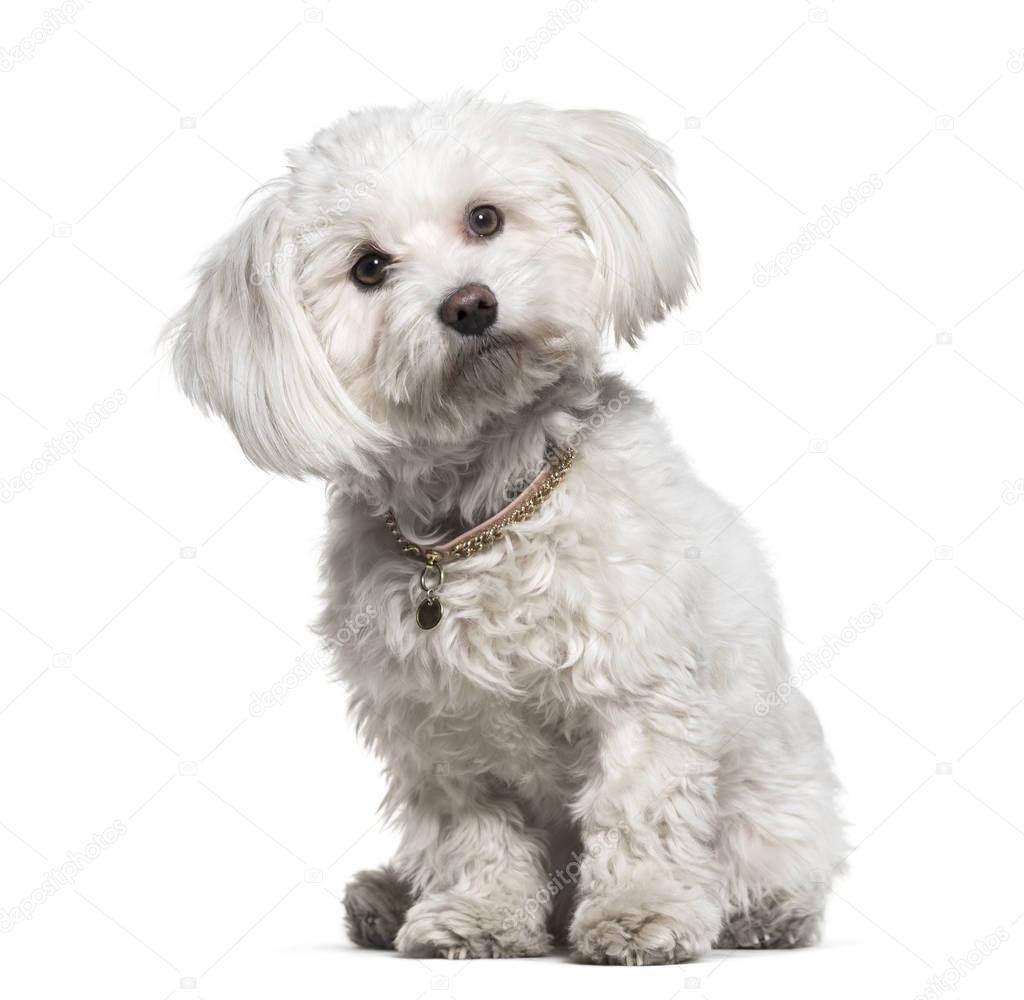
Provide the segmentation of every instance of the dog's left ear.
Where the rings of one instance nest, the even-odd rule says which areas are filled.
[[[681,304],[696,280],[696,247],[686,211],[671,180],[674,160],[664,146],[651,139],[633,119],[619,113],[595,110],[571,110],[545,114],[544,140],[556,153],[567,188],[579,211],[581,232],[591,245],[603,284],[602,319],[612,328],[617,339],[635,345],[647,322],[661,319],[669,309]]]

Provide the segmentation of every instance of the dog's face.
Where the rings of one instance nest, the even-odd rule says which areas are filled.
[[[214,249],[202,267],[196,295],[173,321],[175,370],[189,397],[226,418],[255,464],[284,474],[338,476],[347,466],[371,473],[395,445],[459,444],[497,420],[509,420],[567,374],[586,376],[595,368],[605,331],[633,343],[646,323],[682,300],[692,280],[694,253],[687,217],[666,175],[670,158],[626,117],[606,112],[558,112],[535,105],[505,105],[457,98],[446,104],[410,110],[388,109],[354,114],[316,135],[309,147],[290,155],[291,170],[239,228]]]

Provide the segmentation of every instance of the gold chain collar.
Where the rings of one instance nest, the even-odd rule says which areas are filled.
[[[388,511],[384,516],[384,521],[402,552],[423,563],[419,585],[426,595],[417,607],[416,620],[419,627],[425,630],[433,629],[441,620],[444,611],[437,594],[444,581],[443,562],[465,559],[489,547],[501,538],[507,528],[529,520],[549,498],[567,474],[573,463],[574,451],[568,447],[554,465],[549,465],[523,493],[507,507],[479,527],[459,536],[451,542],[429,548],[419,545],[402,534],[393,511]]]

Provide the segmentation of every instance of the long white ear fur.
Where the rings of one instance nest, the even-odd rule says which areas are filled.
[[[696,245],[685,208],[672,181],[673,161],[665,147],[651,139],[633,119],[615,112],[587,110],[552,112],[544,110],[535,123],[561,163],[565,183],[579,210],[581,231],[591,244],[603,286],[602,315],[618,339],[634,345],[641,336],[646,323],[662,318],[668,310],[682,303],[696,280]]]
[[[386,433],[357,408],[341,386],[299,300],[284,202],[272,192],[241,225],[211,249],[198,268],[198,283],[192,299],[169,323],[163,335],[173,342],[173,364],[180,387],[203,411],[216,413],[227,421],[248,458],[260,468],[295,477],[311,474],[329,478],[345,466],[366,471],[369,457],[387,441]]]

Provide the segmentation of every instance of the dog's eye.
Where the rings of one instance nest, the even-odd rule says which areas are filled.
[[[477,236],[488,237],[495,235],[502,229],[503,217],[498,209],[490,205],[481,205],[471,209],[467,216],[467,225],[470,231]]]
[[[384,279],[391,259],[388,255],[378,252],[372,252],[362,255],[355,264],[351,272],[353,280],[358,284],[364,286],[372,286],[379,285]]]

